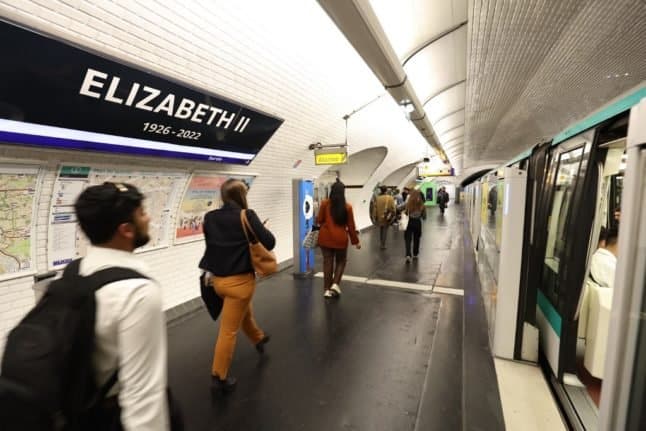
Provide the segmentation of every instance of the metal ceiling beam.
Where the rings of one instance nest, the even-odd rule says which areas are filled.
[[[443,161],[451,164],[439,141],[419,99],[406,75],[405,71],[396,54],[368,0],[318,0],[320,5],[348,40],[398,104],[411,104],[413,109],[408,116],[420,133]]]

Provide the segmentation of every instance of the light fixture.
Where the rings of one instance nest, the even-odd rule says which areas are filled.
[[[408,117],[415,109],[415,108],[412,102],[408,99],[404,99],[399,102],[399,104],[402,108]]]

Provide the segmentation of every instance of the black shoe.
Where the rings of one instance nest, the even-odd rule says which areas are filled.
[[[226,393],[232,392],[234,390],[237,383],[237,379],[233,376],[229,376],[223,380],[216,376],[212,376],[212,380],[211,389],[212,393],[215,393],[219,391]]]
[[[256,350],[261,354],[264,353],[265,349],[264,350],[264,345],[269,342],[271,337],[269,333],[265,333],[264,337],[255,345]]]

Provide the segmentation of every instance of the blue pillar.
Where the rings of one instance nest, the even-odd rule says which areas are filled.
[[[313,275],[314,269],[314,251],[311,249],[305,249],[302,244],[306,234],[311,230],[314,223],[314,202],[313,198],[314,188],[313,180],[293,179],[292,183],[293,205],[293,234],[294,276],[309,276]]]

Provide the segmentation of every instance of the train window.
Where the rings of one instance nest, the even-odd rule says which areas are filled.
[[[550,298],[557,299],[559,290],[559,271],[561,267],[561,261],[565,248],[565,230],[567,217],[579,170],[584,154],[584,147],[579,147],[568,152],[562,153],[559,159],[553,195],[552,206],[549,218],[547,244],[544,265],[544,280],[543,287]]]

